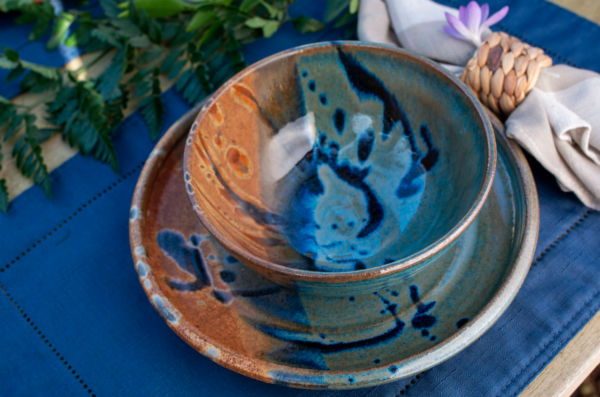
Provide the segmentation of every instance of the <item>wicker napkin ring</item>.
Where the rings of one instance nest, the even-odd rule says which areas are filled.
[[[461,80],[473,91],[483,104],[487,106],[496,114],[501,117],[507,117],[524,100],[526,95],[532,90],[538,79],[541,69],[552,65],[552,59],[539,48],[531,46],[503,32],[494,32],[481,44],[474,56],[470,59],[461,76]]]

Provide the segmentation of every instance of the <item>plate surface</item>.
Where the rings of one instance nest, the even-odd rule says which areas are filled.
[[[347,297],[326,297],[294,292],[281,287],[241,264],[213,239],[199,221],[190,204],[184,186],[182,165],[185,137],[200,106],[196,106],[171,127],[150,155],[137,184],[130,215],[130,239],[133,258],[142,285],[152,304],[172,329],[193,348],[219,364],[245,375],[267,382],[305,388],[351,388],[371,386],[403,378],[425,370],[453,356],[481,336],[501,315],[515,296],[527,273],[534,253],[539,225],[538,202],[533,178],[521,150],[497,130],[498,164],[492,191],[479,216],[448,252],[445,263],[451,262],[442,278],[430,276],[436,271],[428,268],[393,288]]]

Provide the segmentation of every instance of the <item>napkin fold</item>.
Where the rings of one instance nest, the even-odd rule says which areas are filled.
[[[560,187],[565,191],[572,191],[587,206],[600,211],[600,75],[594,72],[562,65],[557,65],[543,70],[535,87],[505,122],[507,136],[515,140],[555,176]],[[430,0],[362,0],[359,7],[358,35],[360,40],[401,46],[438,62],[455,74],[460,75],[464,66],[478,49],[473,43],[452,37],[445,33],[443,27],[446,23],[445,12],[458,16],[458,10],[438,4]],[[487,28],[482,34],[482,41],[492,32]]]

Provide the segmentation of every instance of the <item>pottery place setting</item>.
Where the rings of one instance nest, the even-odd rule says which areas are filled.
[[[130,243],[135,266],[146,296],[171,329],[198,352],[229,369],[264,382],[309,389],[344,389],[374,386],[415,375],[450,358],[478,339],[502,314],[518,292],[533,259],[539,224],[537,195],[532,175],[521,150],[504,136],[503,127],[461,80],[431,60],[396,47],[362,42],[325,42],[290,49],[262,60],[241,71],[169,129],[148,158],[137,184],[130,213]]]

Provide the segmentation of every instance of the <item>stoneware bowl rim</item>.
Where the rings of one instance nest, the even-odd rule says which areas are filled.
[[[356,41],[330,41],[310,44],[296,47],[280,52],[256,62],[231,78],[211,96],[195,118],[194,125],[199,124],[199,120],[206,116],[211,105],[234,85],[257,69],[276,61],[319,47],[347,46],[381,52],[386,52],[410,59],[435,72],[463,93],[473,106],[484,127],[486,142],[485,150],[486,160],[486,173],[473,204],[464,217],[445,235],[429,246],[401,260],[385,265],[366,269],[340,272],[323,272],[295,269],[265,260],[253,254],[226,238],[204,213],[194,194],[188,191],[188,196],[201,222],[215,239],[245,264],[260,272],[279,275],[289,279],[323,283],[369,280],[406,270],[427,260],[442,252],[462,234],[474,220],[483,206],[491,189],[495,174],[497,159],[496,145],[493,128],[485,111],[474,95],[458,78],[441,66],[422,56],[401,48],[389,45]],[[183,164],[185,175],[190,173],[190,145],[186,145]],[[193,127],[187,141],[192,143],[197,134]]]

